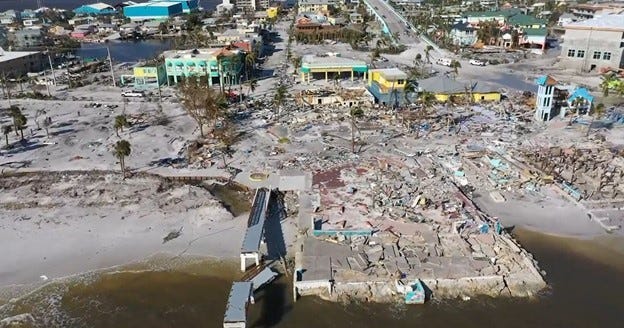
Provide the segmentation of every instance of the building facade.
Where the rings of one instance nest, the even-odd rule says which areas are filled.
[[[335,78],[342,78],[343,74],[352,80],[357,76],[361,76],[365,78],[368,71],[368,65],[364,61],[340,57],[335,55],[329,56],[305,55],[302,57],[300,71],[302,81],[309,83],[314,74],[320,75],[322,77],[327,81],[330,77]]]
[[[405,88],[407,84],[407,74],[396,68],[392,68],[388,69],[373,69],[368,71],[368,91],[375,97],[375,101],[380,104],[396,106],[403,105],[407,100],[405,96]]]
[[[184,13],[190,13],[199,10],[199,1],[197,0],[151,0],[149,1],[153,3],[164,2],[168,2],[179,3],[181,6],[183,14]]]
[[[562,45],[561,60],[561,65],[565,67],[572,68],[586,72],[598,70],[602,68],[624,68],[624,15],[608,15],[603,17],[564,25],[565,33],[563,37],[564,41]]]
[[[75,9],[74,12],[77,15],[87,16],[88,15],[111,15],[116,13],[115,8],[107,4],[103,3],[95,3],[93,4],[89,4],[83,5]]]
[[[40,52],[5,51],[0,48],[0,71],[8,78],[17,78],[25,75],[30,72],[39,72],[44,69],[44,66],[48,59]]]
[[[222,49],[204,49],[182,50],[175,50],[164,52],[165,62],[165,67],[168,85],[173,85],[178,83],[186,78],[193,77],[208,77],[207,82],[210,86],[217,84],[220,85],[227,85],[238,84],[242,82],[244,62],[244,52],[237,50],[228,50],[224,48]]]
[[[24,49],[41,46],[45,44],[44,35],[40,29],[21,29],[23,30],[18,30],[13,33],[13,47],[20,49]]]
[[[166,20],[183,12],[183,8],[181,2],[149,2],[123,7],[124,16],[129,18],[133,21],[152,20]]]
[[[132,77],[133,79],[133,87],[140,90],[154,88],[167,83],[167,73],[164,64],[154,66],[142,66],[134,68]]]

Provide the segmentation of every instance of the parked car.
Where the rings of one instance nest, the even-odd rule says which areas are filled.
[[[452,60],[447,58],[440,58],[436,60],[436,64],[444,66],[450,67],[452,63]]]
[[[484,61],[479,60],[475,59],[471,59],[469,62],[470,65],[481,66],[486,66],[486,62]]]
[[[120,94],[124,97],[144,97],[144,92],[140,91],[136,91],[132,90],[134,91],[125,91]]]

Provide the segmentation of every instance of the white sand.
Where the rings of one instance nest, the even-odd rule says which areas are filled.
[[[159,182],[155,179],[132,179],[124,181],[117,175],[108,175],[101,179],[74,177],[36,184],[26,184],[0,193],[0,238],[4,254],[0,259],[0,286],[34,283],[41,280],[40,276],[45,274],[49,279],[141,260],[155,253],[167,253],[173,256],[184,254],[233,258],[237,256],[246,223],[246,217],[233,218],[210,193],[199,187],[183,186],[157,192]],[[163,237],[183,227],[181,236],[163,244]],[[34,201],[23,208],[25,198]]]

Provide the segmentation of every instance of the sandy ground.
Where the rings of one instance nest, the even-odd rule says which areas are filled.
[[[486,194],[476,198],[476,203],[486,212],[499,218],[505,227],[518,226],[544,233],[563,236],[585,238],[590,238],[605,235],[605,231],[596,223],[589,220],[586,211],[565,199],[548,188],[543,188],[539,199],[526,197],[520,198],[512,196],[508,193],[504,193],[505,202],[495,203],[490,196]]]
[[[232,258],[237,256],[246,223],[246,215],[234,218],[208,190],[199,187],[169,185],[156,179],[146,178],[122,180],[118,174],[100,176],[32,177],[26,184],[23,178],[3,178],[0,196],[0,235],[4,255],[0,259],[0,285],[28,284],[40,281],[42,274],[51,279],[140,260],[157,253],[167,253],[172,256],[189,255],[213,256],[221,258]],[[181,230],[180,237],[164,243],[163,238],[172,232]],[[32,200],[25,204],[24,199]]]

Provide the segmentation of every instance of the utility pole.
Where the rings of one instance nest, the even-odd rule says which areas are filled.
[[[112,62],[112,58],[110,52],[110,47],[107,46],[107,51],[108,57],[111,73],[112,78],[113,86],[116,87],[116,84],[114,71]]]
[[[49,62],[49,65],[51,70],[53,82],[53,85],[56,85],[56,82],[54,69],[51,58],[50,53],[48,50],[46,50]]]

